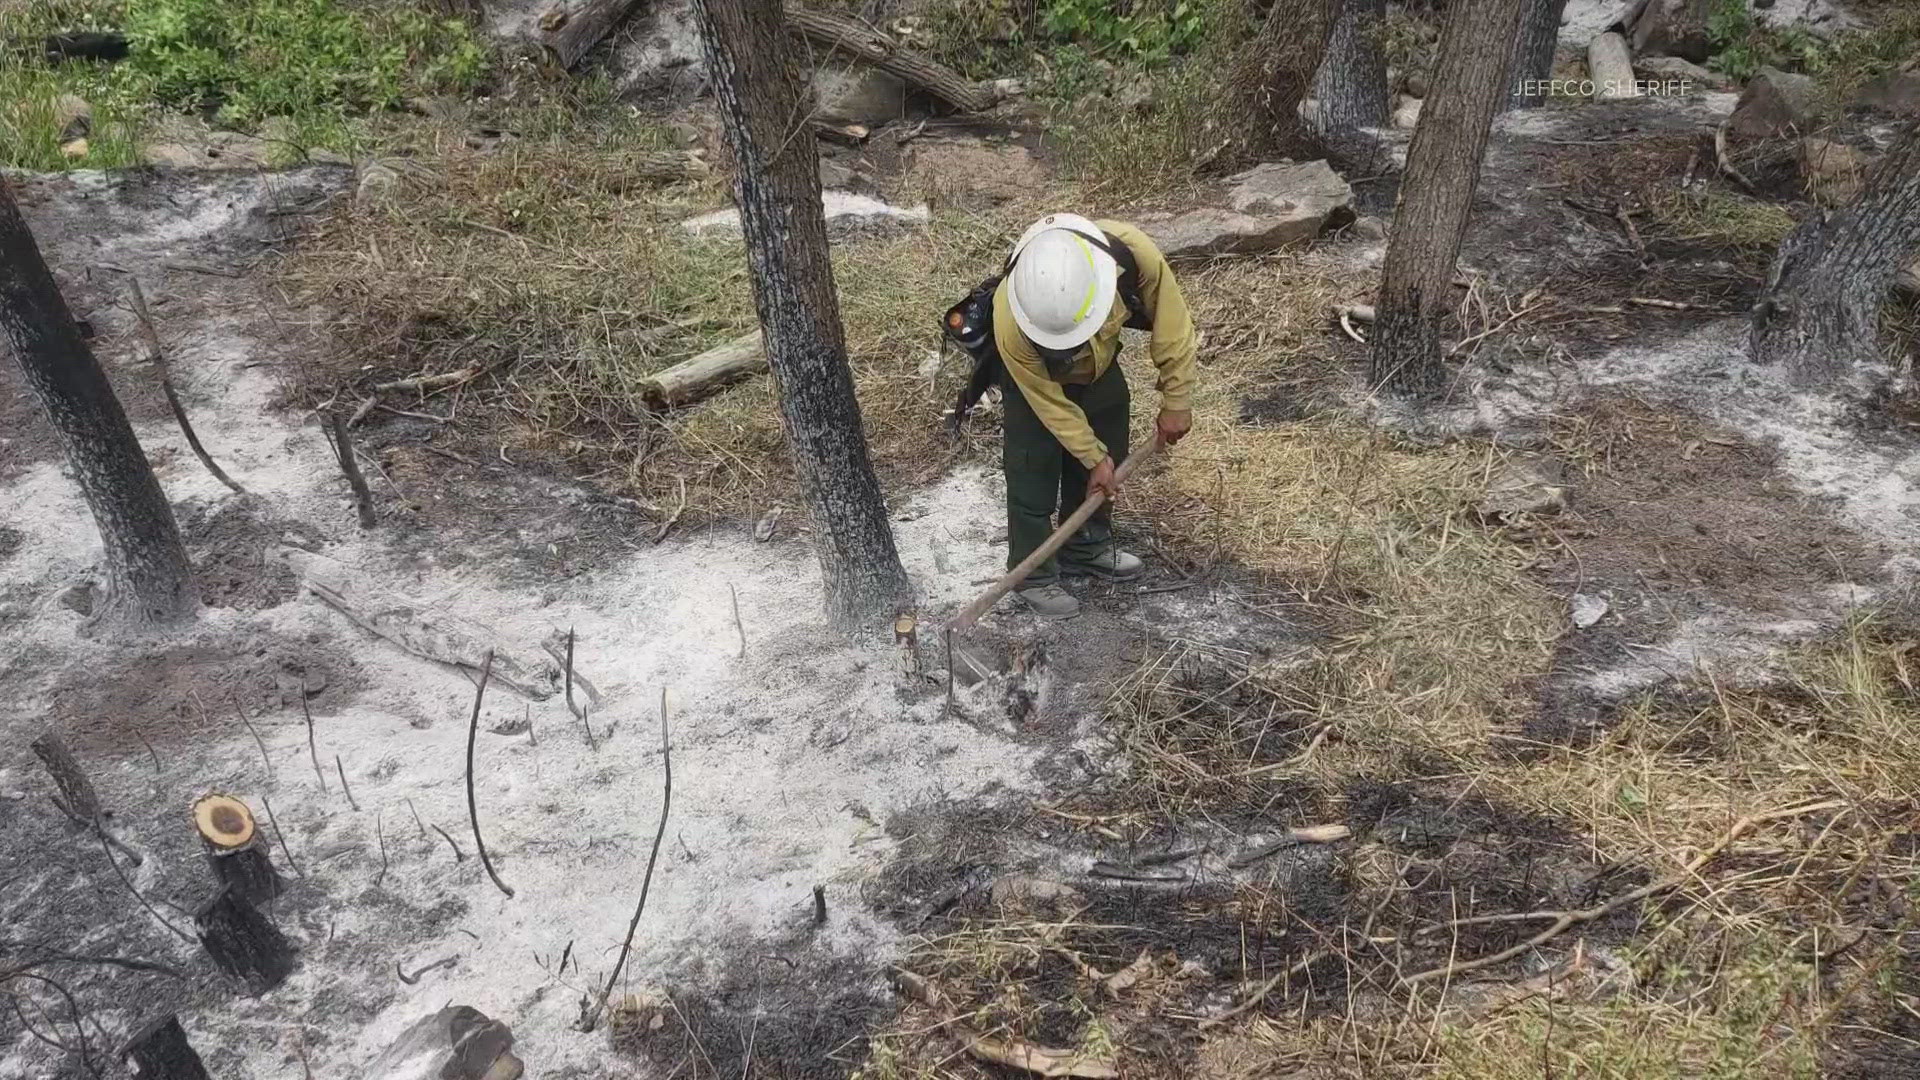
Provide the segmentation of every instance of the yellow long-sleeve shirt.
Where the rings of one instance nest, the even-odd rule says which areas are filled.
[[[1007,283],[1003,281],[994,296],[994,336],[1004,365],[1034,411],[1063,447],[1090,470],[1108,456],[1108,448],[1095,436],[1082,410],[1065,396],[1063,384],[1088,384],[1101,376],[1115,362],[1128,313],[1123,298],[1117,294],[1106,321],[1058,379],[1050,375],[1042,358],[1021,332],[1012,312]],[[1163,409],[1189,410],[1196,373],[1197,336],[1179,284],[1157,246],[1135,226],[1107,219],[1094,223],[1133,252],[1139,271],[1139,293],[1152,322],[1150,356],[1159,373],[1156,383]]]

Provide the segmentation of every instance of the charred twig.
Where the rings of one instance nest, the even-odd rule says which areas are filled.
[[[232,698],[233,704],[244,725],[252,736],[267,766],[269,781],[274,778],[275,772],[265,743],[247,715],[244,707],[239,700],[236,693]],[[206,713],[203,706],[202,713]]]
[[[283,830],[278,827],[276,818],[267,794],[262,793],[261,798],[268,817],[269,822],[275,833],[287,858],[289,866],[297,875],[304,877],[304,873],[300,871],[292,853],[290,845]]]
[[[191,450],[207,470],[219,481],[236,493],[246,494],[245,489],[224,472],[211,457],[200,441],[190,421],[171,378],[160,342],[136,277],[129,273],[128,278],[130,302],[148,350],[148,359],[158,371],[164,395]]]
[[[152,744],[144,734],[136,728],[135,733],[149,754],[156,776],[161,775],[163,771],[157,753]]]
[[[585,710],[575,703],[573,697],[573,685],[574,681],[573,664],[575,637],[575,629],[570,627],[567,634],[563,667],[564,700],[570,711],[584,722]],[[588,733],[589,742],[592,742],[591,732],[589,728]]]
[[[177,927],[164,917],[139,891],[113,857],[112,847],[105,832],[99,834],[103,851],[116,876],[143,908],[164,926],[184,940],[191,942],[195,940],[192,936]]]
[[[359,808],[352,794],[344,773],[344,769],[340,756],[336,754],[336,770],[348,802],[353,811],[358,812]]]
[[[473,764],[478,722],[492,665],[493,655],[490,650],[485,659],[471,716],[466,756],[466,791],[471,825],[479,856],[488,875],[496,886],[510,898],[514,896],[514,890],[503,882],[492,866],[477,819],[477,809],[473,775]]]
[[[300,700],[309,742],[310,759],[323,793],[327,793],[328,789],[324,779],[324,773],[318,759],[314,723],[306,700],[305,683],[303,678]]]
[[[374,884],[374,888],[379,888],[388,870],[388,853],[384,840],[383,817],[383,810],[377,808],[376,815],[376,837],[381,859],[381,864],[379,873]]]
[[[419,815],[410,797],[406,797],[406,802],[419,830],[420,835],[423,839],[427,839],[427,828],[424,822]]]
[[[1421,932],[1424,936],[1468,926],[1507,922],[1551,920],[1551,925],[1510,948],[1470,960],[1457,961],[1405,977],[1404,982],[1411,984],[1453,977],[1518,956],[1554,938],[1574,926],[1600,918],[1622,907],[1671,890],[1695,878],[1701,869],[1755,825],[1766,821],[1799,816],[1844,806],[1838,799],[1745,816],[1737,821],[1713,844],[1692,859],[1678,872],[1622,894],[1593,907],[1574,911],[1541,911],[1468,917],[1437,925]]]
[[[428,964],[420,968],[410,977],[398,963],[396,963],[396,974],[403,983],[410,985],[416,984],[423,975],[438,968],[449,966],[459,959],[458,954],[456,954]]]
[[[443,837],[452,849],[456,858],[456,862],[462,862],[464,859],[464,853],[458,848],[457,844],[451,836],[441,827],[436,824],[432,826],[433,830]]]
[[[25,971],[45,963],[58,962],[96,964],[121,968],[126,970],[158,973],[181,979],[188,978],[187,974],[179,969],[159,962],[95,954],[79,954],[16,942],[0,941],[0,952],[29,952],[33,955],[9,968],[8,973]]]
[[[678,503],[672,512],[658,528],[652,539],[652,543],[657,545],[662,542],[683,514],[687,506],[685,476],[678,476]]]
[[[372,529],[376,523],[370,490],[364,475],[360,468],[344,419],[338,412],[328,412],[328,422],[331,427],[333,447],[339,465],[348,482],[353,495],[360,526],[364,529]]]
[[[737,592],[734,586],[730,581],[729,587],[733,616],[739,639],[738,657],[744,658],[747,650],[747,641],[738,603]]]
[[[84,1068],[93,1076],[100,1077],[103,1073],[92,1061],[87,1049],[83,1015],[76,1001],[65,986],[52,978],[32,972],[17,971],[9,973],[8,978],[16,977],[36,980],[50,987],[64,999],[72,1017],[76,1035],[79,1041],[78,1052]],[[39,1035],[36,1031],[35,1036],[64,1051],[69,1049],[58,1042]],[[25,1020],[22,1014],[22,1022],[25,1027]]]
[[[1734,181],[1750,195],[1758,195],[1753,185],[1732,163],[1727,148],[1727,124],[1723,123],[1715,130],[1713,140],[1717,166],[1722,173]]]
[[[662,810],[643,880],[641,893],[618,958],[600,998],[599,1008],[604,1010],[630,952],[633,938],[643,912],[671,807],[671,754],[667,706],[667,692],[663,686],[661,694],[661,731],[664,775]],[[583,1017],[589,1027],[598,1014],[598,1009],[591,1016]]]
[[[827,918],[827,910],[824,885],[816,884],[813,888],[814,910],[814,925],[818,926],[824,924]]]

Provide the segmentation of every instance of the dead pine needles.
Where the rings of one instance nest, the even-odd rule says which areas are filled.
[[[473,776],[473,765],[478,723],[493,661],[493,653],[489,650],[485,659],[471,716],[466,754],[466,790],[470,821],[479,856],[488,875],[495,885],[509,898],[514,896],[514,890],[501,880],[491,863],[477,819],[477,808]]]
[[[663,686],[660,707],[663,768],[664,773],[662,810],[643,879],[641,893],[622,945],[620,954],[600,997],[599,1008],[583,1016],[583,1027],[590,1031],[611,995],[630,952],[637,926],[644,911],[650,886],[671,808],[671,754],[666,690]]]

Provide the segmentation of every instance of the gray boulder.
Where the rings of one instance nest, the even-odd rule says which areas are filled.
[[[1668,56],[1635,57],[1633,66],[1639,78],[1644,81],[1663,83],[1687,83],[1691,89],[1726,91],[1732,88],[1733,80],[1721,73],[1715,72],[1680,57]]]
[[[898,77],[874,68],[854,67],[845,69],[824,68],[815,72],[812,82],[819,117],[831,123],[879,126],[905,116],[906,86]]]
[[[1885,73],[1865,85],[1854,100],[1857,105],[1900,116],[1920,116],[1920,61],[1902,70]]]
[[[1198,260],[1221,255],[1258,254],[1314,239],[1336,214],[1348,217],[1353,197],[1351,187],[1322,160],[1302,164],[1266,163],[1230,178],[1220,205],[1205,205],[1176,214],[1142,219],[1140,225],[1169,260]]]
[[[362,1080],[518,1080],[524,1070],[523,1062],[509,1050],[514,1040],[509,1027],[468,1006],[448,1006],[415,1022],[366,1069]]]
[[[1729,120],[1729,130],[1736,135],[1751,137],[1770,137],[1810,129],[1819,114],[1819,104],[1814,80],[1808,76],[1788,73],[1767,66],[1750,80]]]

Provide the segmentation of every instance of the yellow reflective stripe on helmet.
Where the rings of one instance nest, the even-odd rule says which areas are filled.
[[[1085,239],[1076,232],[1068,231],[1081,248],[1091,271],[1085,297],[1074,317],[1076,323],[1085,320],[1096,298],[1099,279],[1098,267],[1091,248]]]

